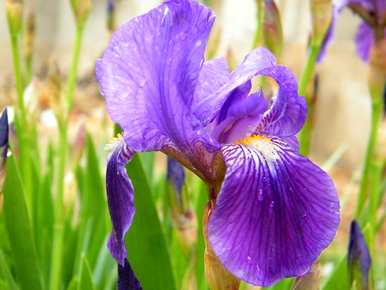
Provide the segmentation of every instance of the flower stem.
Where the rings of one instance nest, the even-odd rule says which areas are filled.
[[[304,126],[299,136],[300,140],[300,153],[304,155],[308,155],[309,154],[311,138],[312,122],[314,110],[313,109],[313,103],[311,90],[308,90],[308,86],[313,77],[318,54],[320,50],[320,44],[316,43],[311,44],[310,52],[308,56],[306,64],[299,83],[299,94],[305,97],[307,105],[307,110],[308,112],[306,121]]]
[[[19,39],[18,34],[11,33],[11,42],[12,56],[14,71],[15,80],[16,86],[17,98],[17,102],[22,121],[23,125],[24,124],[23,120],[25,120],[25,106],[23,96],[23,82],[21,70],[21,64],[19,52],[18,47],[19,49]]]
[[[20,30],[15,28],[13,20],[9,18],[8,25],[10,37],[11,48],[15,82],[16,87],[17,103],[16,118],[17,122],[17,135],[19,140],[20,148],[20,155],[19,159],[20,163],[20,167],[22,171],[24,184],[27,195],[27,205],[31,211],[31,195],[30,197],[31,189],[31,182],[30,178],[31,174],[30,162],[29,139],[29,127],[27,121],[26,110],[24,100],[24,87],[19,49]]]
[[[383,89],[370,88],[370,93],[372,97],[372,104],[371,127],[370,134],[365,158],[362,176],[358,196],[356,209],[355,214],[356,218],[360,216],[365,204],[367,194],[365,193],[370,192],[369,188],[369,181],[372,174],[372,164],[374,160],[374,155],[378,137],[378,132],[382,117],[383,104],[382,100],[383,94]]]
[[[256,31],[253,43],[253,48],[263,44],[263,31],[264,11],[264,5],[263,0],[256,0],[256,5],[257,13],[256,18],[257,16],[256,27]]]
[[[79,24],[76,28],[75,39],[72,55],[72,61],[70,71],[65,90],[66,113],[67,114],[68,114],[72,106],[74,93],[75,91],[77,77],[80,55],[82,41],[84,29],[84,25],[83,24]],[[68,116],[65,117],[68,118]]]
[[[71,66],[65,90],[64,101],[65,108],[63,116],[61,116],[59,123],[59,146],[58,151],[59,157],[58,161],[57,192],[56,197],[55,220],[54,230],[55,232],[53,244],[51,262],[50,289],[55,290],[61,290],[61,271],[62,263],[64,226],[63,225],[64,220],[63,215],[63,203],[64,187],[65,171],[68,154],[68,136],[67,132],[70,112],[73,104],[73,96],[75,91],[78,72],[78,67],[84,28],[84,25],[77,25],[76,29]]]

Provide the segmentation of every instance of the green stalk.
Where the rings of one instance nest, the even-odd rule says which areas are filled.
[[[256,31],[253,43],[253,48],[263,44],[263,31],[264,11],[264,5],[263,0],[256,0],[257,16],[256,27]]]
[[[9,17],[8,20],[8,26],[9,30],[14,74],[17,97],[17,112],[16,117],[18,125],[17,128],[18,132],[17,133],[20,144],[20,156],[19,158],[20,166],[23,176],[23,182],[25,187],[28,209],[30,213],[32,209],[30,175],[30,159],[29,154],[29,131],[26,114],[26,110],[24,100],[24,87],[19,49],[20,29],[16,28],[15,23],[16,22],[15,18]]]
[[[310,82],[313,78],[318,55],[320,50],[321,45],[318,43],[311,44],[310,52],[307,59],[306,65],[300,79],[299,86],[299,94],[305,97],[307,105],[307,118],[304,126],[299,136],[300,142],[300,153],[304,155],[308,155],[309,154],[311,138],[312,122],[314,110],[313,109],[313,97],[311,91],[307,89]]]
[[[11,42],[12,56],[14,71],[17,95],[17,102],[21,117],[22,121],[22,125],[26,124],[25,123],[25,106],[23,96],[23,80],[21,70],[21,64],[19,52],[19,35],[11,32],[10,38]]]
[[[64,113],[60,121],[59,130],[59,147],[58,152],[59,156],[58,165],[57,189],[55,214],[54,237],[52,251],[50,281],[50,290],[61,290],[61,276],[62,268],[64,228],[63,205],[65,171],[68,154],[68,136],[67,132],[69,119],[69,114],[72,107],[73,97],[75,91],[78,71],[78,67],[82,42],[84,28],[83,24],[77,24],[75,36],[75,41],[73,49],[72,61],[70,71],[65,90],[64,98],[65,106]]]
[[[371,129],[367,148],[363,170],[357,202],[355,214],[356,217],[360,217],[366,201],[366,193],[370,191],[368,187],[369,183],[369,178],[372,172],[371,168],[374,157],[375,149],[377,143],[379,127],[382,119],[383,101],[382,103],[383,92],[383,88],[376,88],[372,87],[374,88],[370,88],[370,93],[372,97],[372,106],[371,125]]]
[[[84,29],[84,25],[82,24],[78,24],[76,28],[75,39],[72,55],[72,61],[69,75],[66,86],[65,93],[66,110],[66,114],[68,114],[70,109],[71,109],[76,85],[78,67],[79,65],[80,54],[81,48]],[[65,116],[66,119],[69,116]]]

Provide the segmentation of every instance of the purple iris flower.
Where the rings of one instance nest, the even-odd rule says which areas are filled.
[[[372,26],[376,26],[378,25],[383,26],[383,36],[386,37],[386,28],[384,24],[386,20],[386,0],[338,0],[333,2],[333,13],[331,23],[320,50],[318,58],[318,62],[321,62],[324,58],[327,49],[333,37],[337,18],[345,7],[352,7],[353,10],[361,11],[365,13],[368,17],[362,20],[359,26],[355,37],[356,49],[358,55],[363,61],[368,62],[371,48],[375,42],[373,29]]]
[[[306,115],[305,99],[299,95],[295,77],[289,69],[276,63],[274,56],[266,49],[260,48],[249,53],[235,70],[230,72],[223,58],[205,61],[204,52],[215,17],[212,11],[194,0],[169,0],[144,15],[135,18],[124,25],[115,32],[106,51],[96,66],[96,75],[111,118],[123,128],[123,139],[117,144],[108,161],[106,177],[109,206],[113,229],[109,244],[110,252],[122,266],[127,256],[124,241],[124,237],[131,224],[135,211],[133,201],[134,190],[124,166],[137,152],[160,151],[177,160],[204,180],[208,185],[213,203],[207,225],[208,239],[215,253],[226,269],[240,279],[253,284],[267,286],[285,277],[302,275],[309,271],[313,263],[334,238],[339,222],[339,203],[334,185],[330,177],[311,161],[299,154],[296,135],[303,126]],[[268,76],[277,82],[278,90],[269,101],[261,90],[252,93],[251,79],[257,76]]]

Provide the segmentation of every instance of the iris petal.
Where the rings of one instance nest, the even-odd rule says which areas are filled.
[[[256,146],[248,145],[225,145],[222,150],[227,169],[224,181],[215,205],[210,217],[208,227],[209,240],[216,254],[227,269],[240,279],[256,285],[267,286],[284,277],[301,275],[307,272],[322,250],[328,246],[334,237],[339,223],[339,203],[333,183],[326,173],[310,161],[300,155],[280,139],[273,139],[267,143]],[[260,142],[268,142],[269,138],[262,138]]]
[[[247,55],[241,64],[231,73],[230,80],[221,87],[211,94],[204,96],[198,100],[193,109],[196,116],[200,119],[203,124],[207,124],[214,120],[220,110],[233,90],[244,84],[255,76],[259,74],[260,71],[266,68],[274,66],[276,61],[274,56],[266,48],[258,48]],[[212,102],[212,107],[207,105]]]
[[[356,33],[355,37],[356,51],[358,55],[364,62],[368,62],[370,53],[370,50],[373,45],[374,41],[372,28],[366,23],[365,22],[361,22]]]
[[[112,119],[124,129],[126,141],[130,147],[137,151],[160,149],[162,145],[173,144],[180,148],[188,145],[192,127],[190,108],[204,58],[204,52],[210,31],[214,21],[214,15],[211,10],[195,1],[189,0],[171,0],[165,2],[145,15],[137,17],[124,25],[114,34],[102,58],[97,62],[96,73],[102,95],[106,98],[107,108]]]
[[[276,97],[274,97],[272,106],[267,112],[266,111],[257,127],[256,132],[258,134],[262,134],[274,136],[285,137],[292,136],[299,132],[305,121],[307,109],[304,97],[298,95],[298,88],[296,78],[292,72],[287,67],[281,66],[274,66],[260,71],[260,74],[271,77],[278,83],[279,89]]]
[[[118,290],[142,290],[142,287],[140,283],[136,277],[134,272],[129,263],[127,259],[126,258],[123,266],[119,265],[118,266]]]
[[[106,172],[106,187],[109,209],[113,227],[113,230],[109,240],[108,246],[112,255],[122,267],[124,265],[127,254],[124,239],[126,233],[131,225],[135,213],[134,200],[134,191],[133,186],[127,174],[125,166],[131,159],[134,154],[122,141],[111,154],[108,161]]]

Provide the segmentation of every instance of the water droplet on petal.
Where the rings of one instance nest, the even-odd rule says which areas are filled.
[[[264,199],[263,193],[262,189],[260,189],[258,195],[258,200],[261,201]]]

